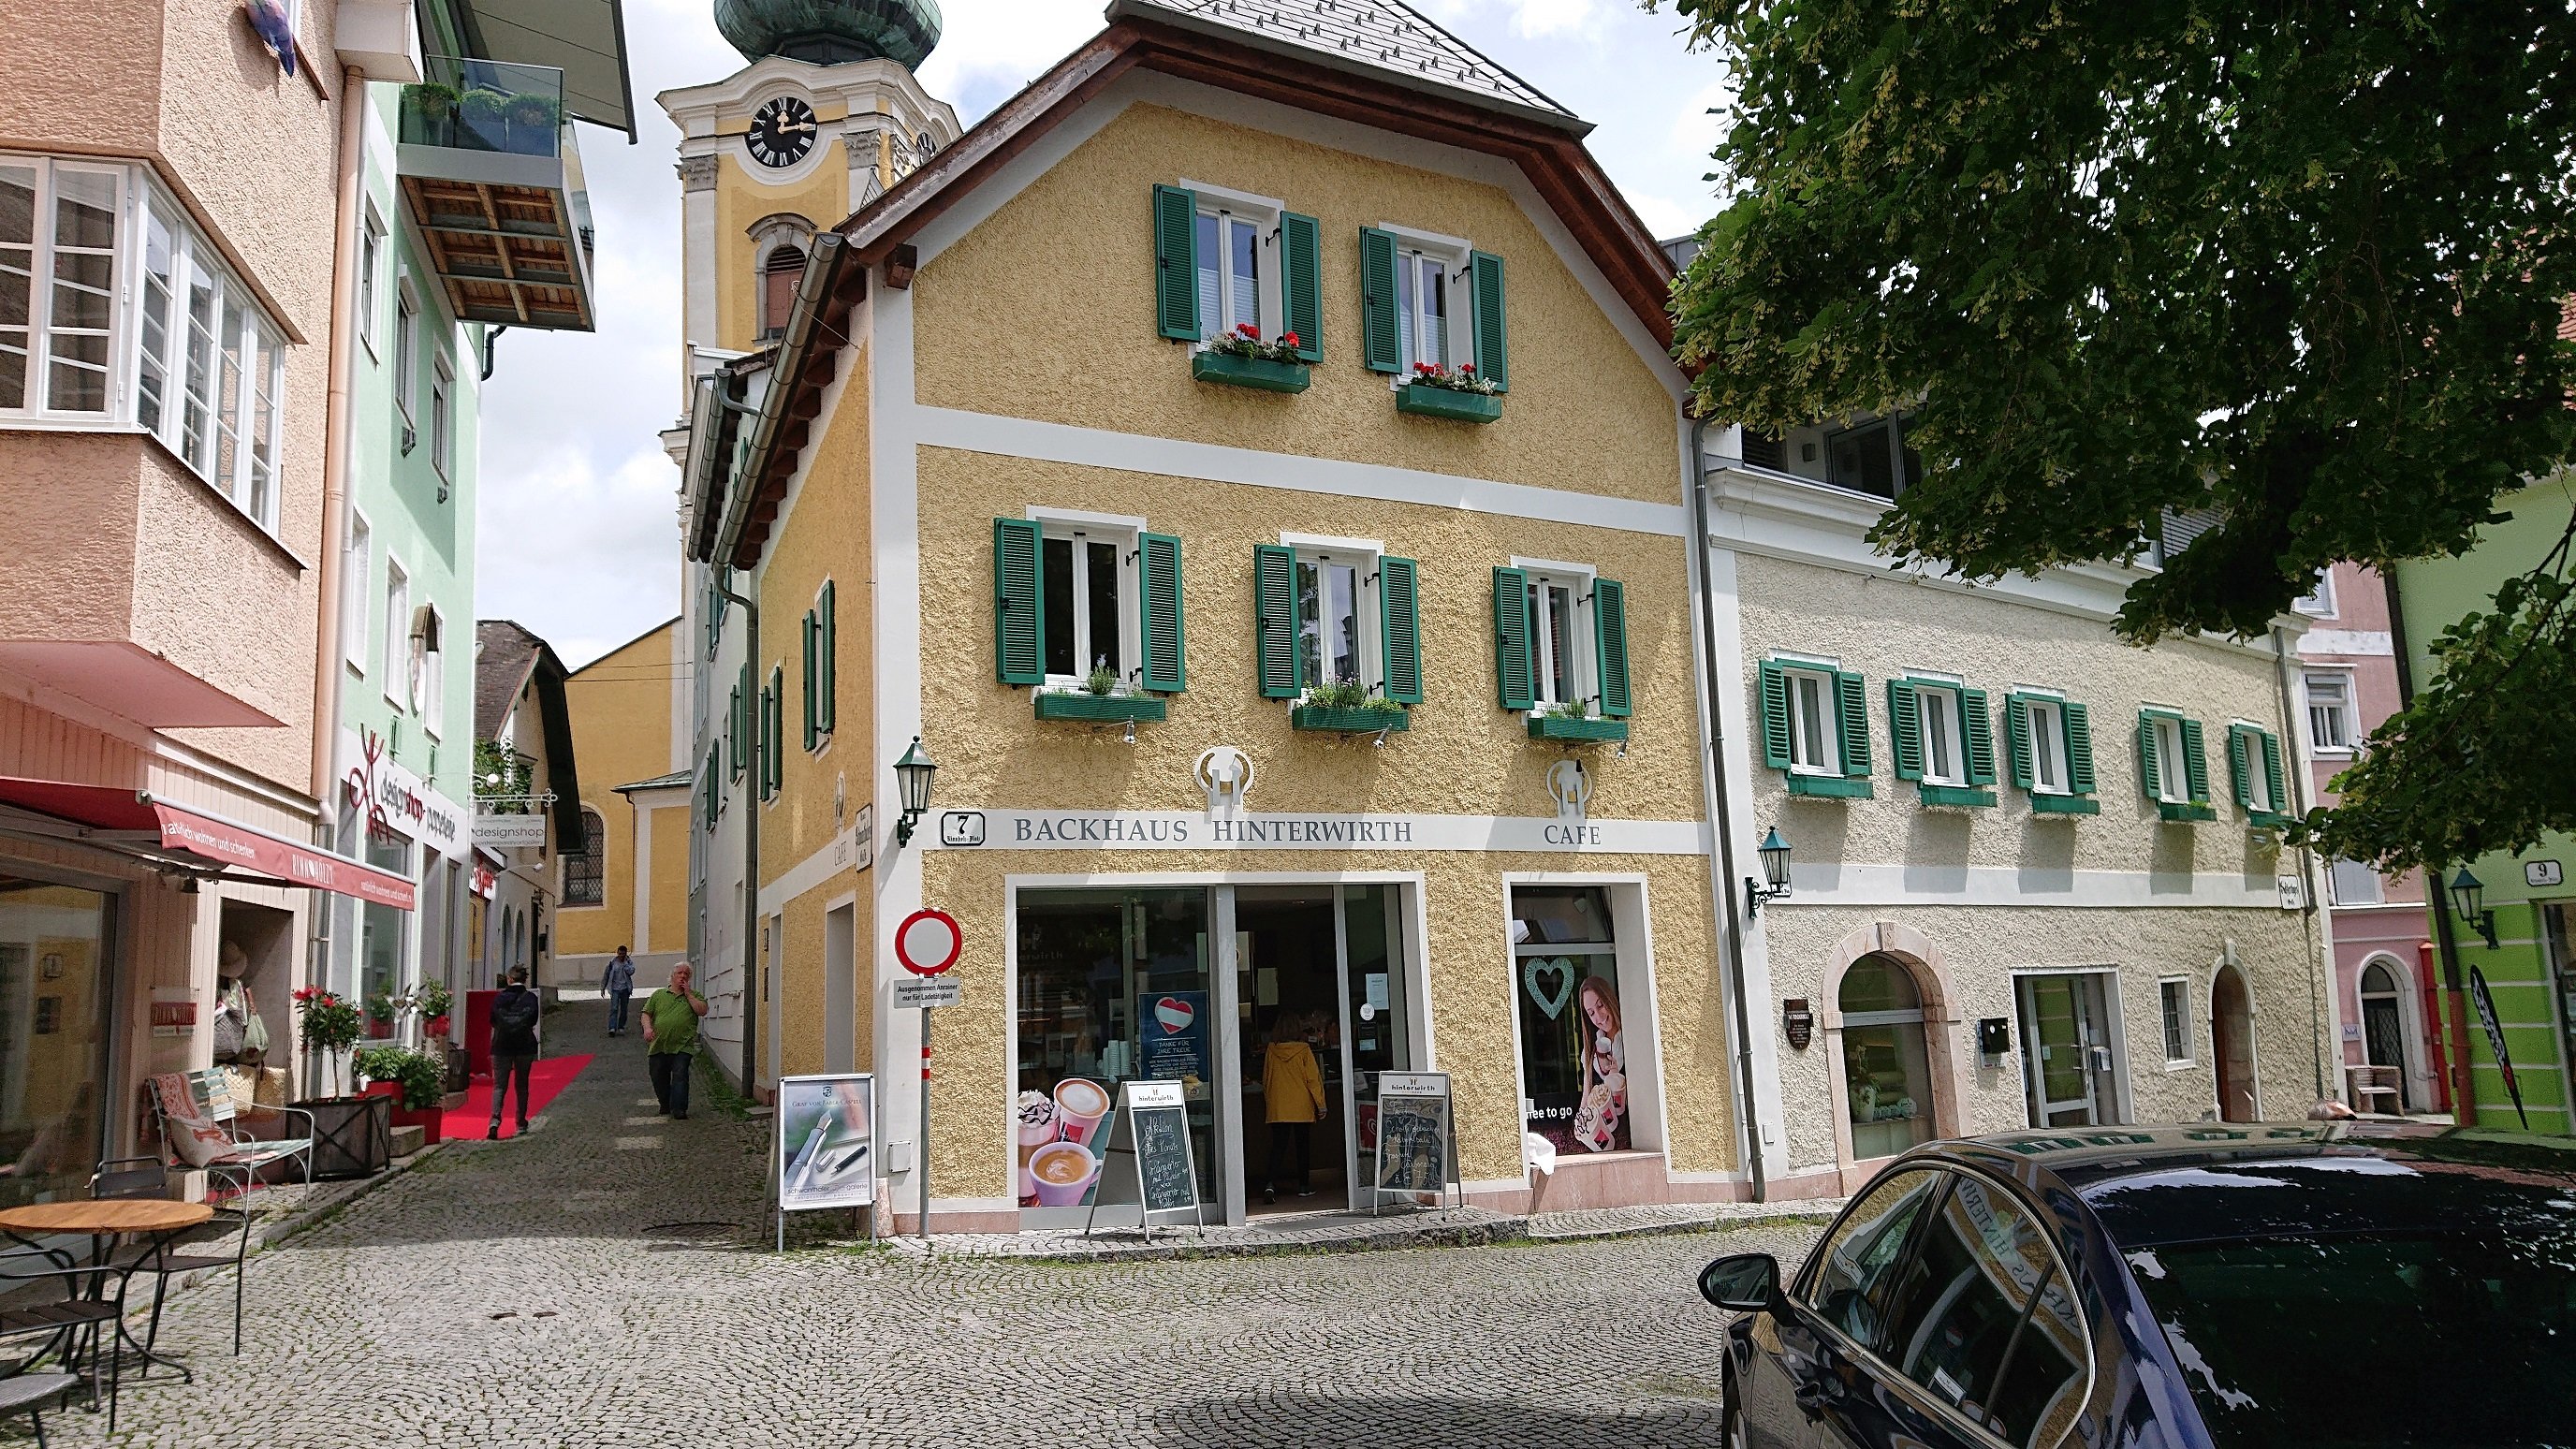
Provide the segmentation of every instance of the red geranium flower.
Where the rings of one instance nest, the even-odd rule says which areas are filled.
[[[1472,374],[1476,370],[1474,364],[1462,364],[1460,370],[1464,373]]]
[[[1301,345],[1299,334],[1293,331],[1289,331],[1282,334],[1279,340],[1284,346],[1295,347]]]
[[[1258,335],[1257,328],[1251,323],[1241,323],[1236,326],[1235,330],[1238,335],[1257,340]]]

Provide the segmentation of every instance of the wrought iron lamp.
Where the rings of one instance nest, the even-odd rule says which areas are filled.
[[[903,814],[896,828],[897,846],[908,844],[918,820],[929,809],[937,767],[923,749],[920,737],[915,736],[905,754],[894,764]]]
[[[2489,949],[2499,949],[2499,938],[2493,910],[2483,908],[2483,886],[2465,864],[2450,883],[2449,888],[2454,909],[2462,919],[2480,934]]]
[[[1745,880],[1748,916],[1756,916],[1763,903],[1790,895],[1789,866],[1792,848],[1773,826],[1757,848],[1764,876],[1762,882],[1748,876]]]

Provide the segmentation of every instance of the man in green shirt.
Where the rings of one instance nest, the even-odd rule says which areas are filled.
[[[707,1000],[690,989],[691,968],[685,961],[672,968],[668,986],[652,993],[643,1007],[642,1022],[648,1049],[648,1071],[663,1114],[678,1120],[687,1120],[693,1060],[697,1047],[699,1020],[708,1010]]]

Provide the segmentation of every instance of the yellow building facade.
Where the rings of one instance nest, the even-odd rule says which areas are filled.
[[[565,856],[563,899],[554,916],[554,981],[565,986],[596,986],[615,951],[625,946],[637,963],[639,988],[649,989],[666,979],[669,968],[688,957],[692,906],[691,722],[685,708],[695,662],[680,620],[673,619],[570,672],[564,689],[577,754],[591,769],[584,779],[585,848]]]

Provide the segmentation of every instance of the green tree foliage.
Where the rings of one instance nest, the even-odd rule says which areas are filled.
[[[2561,299],[2575,292],[2576,15],[2565,0],[2315,4],[2207,0],[1675,0],[1694,37],[1731,66],[1737,93],[1716,159],[1736,198],[1703,231],[1704,250],[1675,288],[1678,349],[1710,414],[1772,431],[1826,417],[1909,408],[1925,474],[1875,529],[1883,550],[1975,578],[2137,554],[2165,509],[2211,509],[2222,522],[2130,589],[2116,628],[2139,644],[2179,631],[2258,634],[2334,560],[2374,564],[2465,549],[2501,493],[2565,464],[2576,445],[2576,347],[2556,339]],[[2510,712],[2438,684],[2378,738],[2382,756],[2351,778],[2353,818],[2336,848],[2391,863],[2455,858],[2463,828],[2493,846],[2529,837],[2518,812],[2435,832],[2410,797],[2488,809],[2576,772],[2576,730],[2531,755],[2489,735]],[[2565,630],[2536,622],[2499,680],[2518,692],[2567,675]],[[2391,746],[2435,732],[2448,737],[2450,780],[2421,778],[2440,750]],[[2497,610],[2520,618],[2539,608],[2537,583]],[[2446,662],[2498,657],[2465,636]]]

